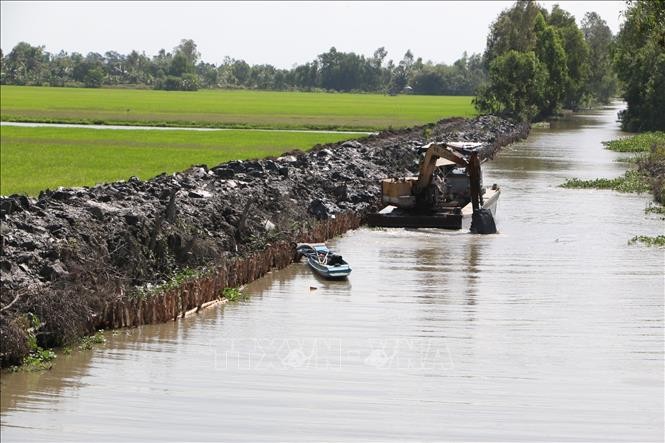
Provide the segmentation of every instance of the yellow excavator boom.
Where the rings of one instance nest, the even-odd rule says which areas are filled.
[[[461,154],[455,151],[443,143],[430,143],[427,148],[425,157],[421,163],[418,179],[414,186],[414,193],[417,194],[423,191],[431,184],[433,175],[436,168],[437,159],[442,158],[446,159],[460,166],[466,167],[468,163],[467,159]]]

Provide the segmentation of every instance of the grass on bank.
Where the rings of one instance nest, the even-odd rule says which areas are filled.
[[[375,130],[413,126],[433,122],[446,117],[458,116],[465,117],[477,115],[469,96],[432,96],[332,93],[282,92],[235,90],[202,90],[194,92],[142,90],[66,88],[13,86],[1,86],[0,91],[2,121],[52,122],[169,126],[257,128],[340,129]]]
[[[164,172],[170,173],[183,170],[195,164],[205,164],[213,166],[230,160],[260,158],[275,156],[294,149],[306,150],[319,143],[327,143],[358,137],[352,134],[298,133],[271,131],[246,131],[240,130],[204,131],[108,130],[69,128],[32,128],[2,126],[0,130],[0,194],[24,193],[34,195],[47,188],[54,189],[60,186],[90,186],[100,183],[126,179],[133,175],[145,180]]]

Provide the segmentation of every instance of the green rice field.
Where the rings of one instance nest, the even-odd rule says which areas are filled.
[[[432,96],[329,93],[281,92],[233,90],[202,90],[194,92],[116,89],[99,89],[2,86],[0,92],[2,121],[80,123],[247,128],[265,128],[378,130],[390,127],[397,128],[433,122],[446,117],[476,115],[469,96]]]
[[[297,133],[273,131],[220,130],[216,131],[152,130],[119,130],[76,128],[41,128],[1,126],[0,131],[0,194],[24,193],[34,195],[47,188],[54,189],[60,186],[88,186],[127,178],[132,175],[147,179],[164,172],[170,173],[183,170],[195,164],[206,164],[210,166],[236,159],[261,158],[278,155],[294,149],[306,150],[318,143],[325,143],[358,137],[358,134]]]
[[[1,121],[122,125],[234,128],[226,131],[169,131],[121,129],[2,127],[0,150],[1,185],[0,194],[24,193],[35,195],[45,188],[85,186],[137,176],[147,179],[164,172],[180,171],[194,164],[214,165],[231,160],[274,156],[293,149],[306,150],[317,144],[359,137],[359,134],[301,133],[273,131],[277,129],[315,129],[369,131],[413,126],[433,122],[446,117],[476,115],[470,97],[429,96],[251,91],[237,90],[204,90],[193,92],[115,89],[99,89],[3,86],[0,90]],[[269,129],[269,133],[253,129]]]

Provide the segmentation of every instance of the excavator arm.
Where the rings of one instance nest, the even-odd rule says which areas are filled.
[[[425,158],[423,160],[420,165],[418,180],[414,186],[414,194],[418,194],[424,191],[431,184],[433,175],[436,168],[436,163],[438,158],[444,158],[460,166],[466,167],[469,163],[465,157],[461,154],[442,143],[430,143],[427,147]]]
[[[470,192],[471,201],[474,214],[483,206],[482,192],[480,184],[481,182],[481,177],[480,160],[478,154],[475,152],[470,155],[468,166],[466,167],[469,178]]]
[[[481,185],[481,170],[480,166],[481,162],[477,152],[473,152],[468,159],[462,154],[443,143],[430,143],[427,148],[425,158],[421,161],[418,179],[413,187],[413,192],[416,196],[425,191],[431,185],[438,158],[443,158],[465,168],[469,179],[471,201],[474,213],[478,212],[482,208],[483,204]]]

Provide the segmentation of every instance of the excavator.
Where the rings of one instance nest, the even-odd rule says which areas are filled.
[[[420,148],[426,153],[420,163],[418,177],[390,178],[382,181],[382,202],[387,206],[377,213],[369,215],[367,221],[370,226],[393,227],[461,229],[465,219],[471,218],[470,232],[484,234],[497,233],[493,215],[501,191],[497,185],[483,189],[481,164],[486,158],[480,160],[484,145],[480,143],[458,142],[434,142]]]

